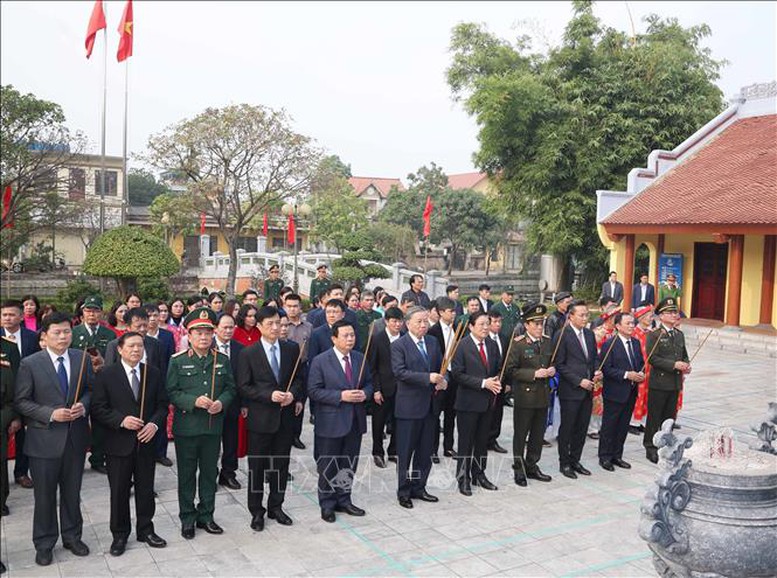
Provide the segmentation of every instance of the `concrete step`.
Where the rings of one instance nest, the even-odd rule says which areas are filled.
[[[733,352],[757,355],[763,357],[777,358],[777,332],[745,329],[737,327],[718,326],[711,326],[707,324],[696,324],[691,320],[687,320],[682,323],[681,328],[685,335],[689,354],[692,355],[700,343],[705,339],[704,350],[718,350],[724,352]]]

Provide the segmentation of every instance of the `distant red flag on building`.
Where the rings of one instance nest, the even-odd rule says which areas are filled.
[[[132,4],[132,0],[128,0],[120,23],[118,29],[120,36],[117,58],[118,62],[122,62],[132,55],[133,51],[134,25]]]
[[[106,28],[106,22],[104,13],[102,0],[96,0],[89,22],[85,42],[86,54],[87,60],[91,56],[98,31]]]
[[[426,203],[423,214],[424,226],[423,232],[423,236],[426,237],[430,236],[431,228],[431,217],[433,208],[430,194],[427,198]]]
[[[266,212],[265,212],[263,216],[263,225],[262,232],[263,236],[267,237],[268,235],[268,216]]]
[[[294,245],[296,241],[296,228],[295,224],[294,215],[290,213],[288,224],[288,242],[290,245]]]
[[[11,209],[12,197],[12,189],[10,185],[5,188],[2,199],[2,228],[14,228],[14,222],[12,218],[6,222]]]
[[[205,233],[206,221],[206,215],[203,211],[200,214],[200,235],[204,235]]]

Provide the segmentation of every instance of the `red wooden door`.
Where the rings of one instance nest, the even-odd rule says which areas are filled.
[[[692,312],[692,317],[724,321],[728,245],[713,243],[695,243],[694,256],[694,282]]]

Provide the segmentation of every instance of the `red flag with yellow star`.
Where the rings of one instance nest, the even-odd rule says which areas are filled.
[[[106,28],[106,22],[104,13],[102,0],[96,0],[89,22],[85,43],[86,53],[87,60],[89,59],[92,53],[98,31]]]
[[[120,36],[119,45],[117,55],[118,62],[122,62],[132,55],[134,31],[133,11],[132,6],[132,0],[128,0],[118,29]]]

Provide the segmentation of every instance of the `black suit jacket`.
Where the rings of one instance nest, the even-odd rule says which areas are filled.
[[[97,376],[93,390],[91,416],[106,427],[105,450],[108,455],[126,456],[131,454],[137,443],[137,432],[122,428],[121,424],[126,415],[140,416],[140,405],[143,400],[143,419],[146,423],[153,422],[161,429],[165,428],[169,402],[162,374],[152,366],[140,364],[139,378],[141,383],[139,399],[135,400],[128,378],[121,362],[105,367]],[[144,371],[149,371],[145,378],[145,396],[143,396]],[[150,441],[150,449],[155,446]]]
[[[604,361],[602,368],[604,379],[603,389],[602,393],[604,398],[610,400],[621,403],[626,403],[632,391],[636,390],[637,384],[623,378],[626,371],[640,371],[644,364],[640,342],[634,338],[630,338],[631,348],[634,359],[630,362],[623,342],[617,334],[603,344],[597,363],[597,367]]]
[[[229,356],[235,383],[237,386],[238,380],[238,361],[241,353],[245,346],[233,339],[229,343]],[[232,405],[238,405],[238,407],[244,407],[238,391]],[[213,346],[216,347],[215,337],[213,341]]]
[[[620,305],[623,299],[624,291],[622,283],[620,281],[616,281],[614,289],[614,295],[609,280],[602,284],[602,288],[600,296],[600,300],[605,297],[611,297],[616,303],[616,304]]]
[[[632,309],[636,309],[646,304],[655,304],[655,289],[652,284],[648,283],[646,287],[646,292],[644,301],[641,298],[641,284],[634,285],[632,293],[632,301],[631,305]]]
[[[373,335],[369,355],[369,366],[371,371],[373,388],[374,392],[380,392],[387,397],[393,397],[396,393],[396,379],[393,372],[391,354],[391,346],[389,338],[385,330]]]
[[[482,381],[487,378],[498,376],[501,368],[501,357],[496,343],[488,337],[485,340],[485,349],[488,362],[488,366],[484,365],[480,356],[479,349],[470,335],[463,337],[456,350],[451,365],[451,379],[456,382],[457,390],[455,405],[455,411],[472,411],[481,413],[487,411],[493,399],[493,393],[482,387]]]
[[[311,333],[310,339],[308,345],[308,361],[311,362],[318,355],[332,348],[333,347],[332,336],[332,330],[324,321],[324,324],[315,328]]]
[[[169,360],[165,360],[162,351],[162,347],[159,340],[146,336],[144,338],[144,346],[147,364],[154,367],[163,375],[167,376],[167,368]],[[106,347],[105,362],[106,366],[112,365],[120,363],[121,358],[118,352],[118,338],[109,342]]]
[[[244,405],[248,407],[247,430],[259,433],[276,433],[281,426],[282,421],[290,427],[294,418],[294,403],[282,408],[279,403],[271,401],[272,392],[277,390],[285,391],[290,381],[293,369],[299,354],[299,346],[291,341],[277,341],[280,348],[280,362],[279,383],[276,381],[261,340],[251,346],[243,348],[237,361],[237,389]],[[294,396],[295,401],[303,400],[302,373],[298,370],[289,390]]]
[[[21,342],[22,346],[21,351],[21,357],[24,358],[41,350],[40,349],[39,338],[37,333],[26,328],[27,327],[21,326]],[[0,336],[6,336],[7,334],[4,328],[0,328]]]
[[[561,340],[557,352],[554,363],[559,375],[559,384],[558,393],[559,399],[582,400],[587,396],[591,396],[591,392],[579,386],[582,379],[592,379],[596,368],[597,350],[596,342],[593,332],[586,327],[583,331],[588,354],[586,358],[576,334],[571,325],[567,325],[558,335]]]

